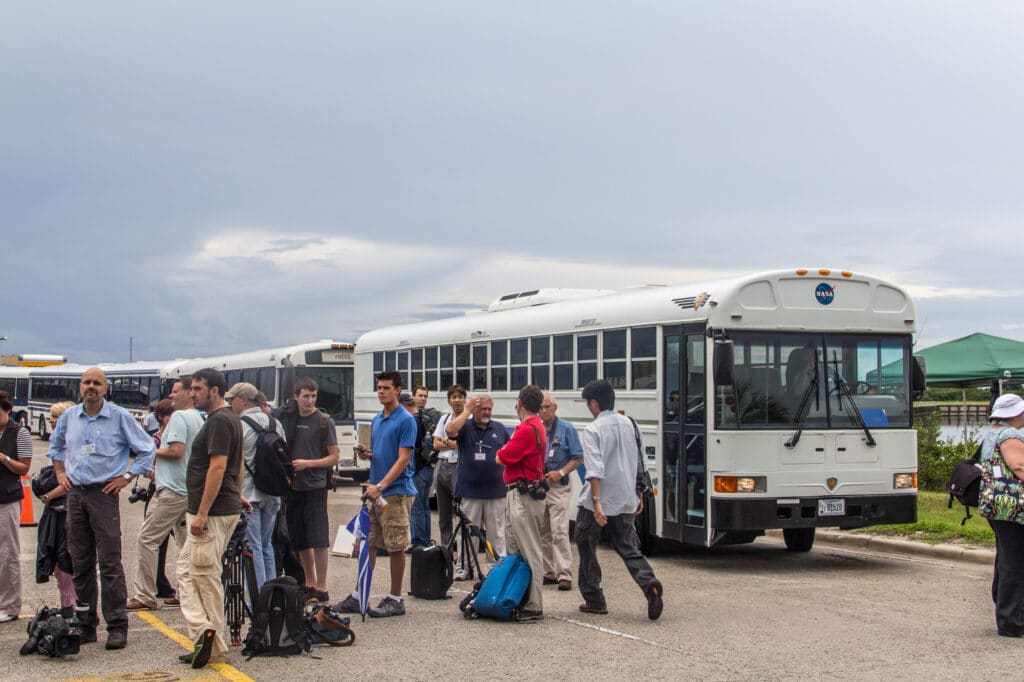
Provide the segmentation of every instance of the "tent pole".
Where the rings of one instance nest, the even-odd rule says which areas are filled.
[[[967,442],[967,416],[966,393],[966,387],[962,387],[962,405],[963,413],[962,411],[963,425],[963,442],[966,448]]]

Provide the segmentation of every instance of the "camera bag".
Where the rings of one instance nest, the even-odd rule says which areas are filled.
[[[448,590],[453,582],[453,559],[451,551],[448,547],[437,545],[422,547],[416,547],[412,550],[411,559],[410,584],[410,594],[415,597],[423,599],[443,599],[448,598]]]

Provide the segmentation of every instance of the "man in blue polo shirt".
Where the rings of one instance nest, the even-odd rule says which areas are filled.
[[[410,512],[416,489],[413,480],[412,450],[416,443],[417,425],[412,415],[398,404],[403,382],[401,374],[394,371],[387,371],[377,375],[376,382],[378,399],[384,409],[372,421],[370,451],[360,445],[355,446],[360,458],[370,459],[370,483],[366,484],[362,498],[370,501],[369,510],[371,525],[368,541],[371,548],[381,548],[388,552],[391,572],[391,591],[377,607],[369,609],[369,615],[376,618],[405,615],[405,606],[401,595],[405,566],[405,550],[410,542]],[[355,591],[338,604],[338,610],[348,613],[359,613],[359,593]],[[376,551],[370,551],[370,568],[372,572],[376,562]]]
[[[74,569],[74,580],[79,606],[88,610],[81,623],[81,643],[95,642],[98,623],[97,596],[102,598],[102,612],[108,630],[107,649],[123,649],[127,642],[127,586],[122,560],[119,494],[136,476],[152,472],[155,447],[154,442],[127,410],[107,402],[104,397],[108,389],[107,377],[100,368],[90,368],[84,372],[80,381],[81,404],[68,409],[58,422],[50,440],[49,453],[58,482],[67,493],[67,542]],[[97,564],[101,583],[99,596],[96,582]],[[129,466],[129,455],[132,450],[137,456]]]

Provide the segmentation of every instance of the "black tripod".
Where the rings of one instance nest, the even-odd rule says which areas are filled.
[[[493,562],[497,560],[493,547],[475,523],[471,521],[461,509],[461,498],[456,498],[454,502],[454,514],[458,519],[458,523],[454,531],[448,549],[455,556],[457,545],[461,539],[462,551],[458,553],[457,569],[468,579],[483,578],[478,553],[478,547],[484,549]]]
[[[228,543],[222,562],[222,582],[224,593],[224,604],[226,621],[229,627],[232,647],[241,645],[241,629],[247,614],[251,621],[252,615],[251,605],[258,595],[253,555],[246,538],[247,519],[243,512]]]

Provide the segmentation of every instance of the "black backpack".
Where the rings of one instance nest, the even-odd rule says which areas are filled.
[[[268,495],[281,496],[289,492],[291,488],[294,472],[288,447],[286,441],[277,431],[273,417],[268,416],[268,428],[261,427],[257,421],[250,417],[246,416],[240,418],[256,432],[256,447],[252,467],[246,462],[246,469],[253,478],[256,489]]]
[[[265,581],[253,606],[252,622],[244,643],[243,654],[251,658],[255,656],[283,656],[294,655],[310,650],[308,623],[304,611],[304,593],[295,579],[287,576]]]
[[[962,504],[965,509],[965,516],[961,522],[962,527],[971,516],[970,508],[979,506],[979,500],[982,471],[980,462],[982,449],[979,445],[973,456],[957,463],[952,472],[949,484],[950,496],[947,508],[952,508],[954,499]]]

